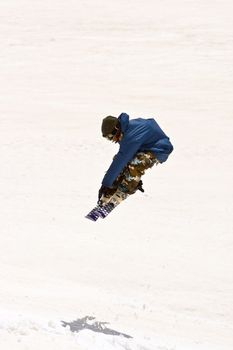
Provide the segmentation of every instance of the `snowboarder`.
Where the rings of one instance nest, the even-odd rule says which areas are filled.
[[[150,119],[138,118],[129,120],[129,116],[125,113],[121,113],[119,117],[108,116],[103,119],[101,128],[103,137],[115,143],[119,143],[120,147],[104,177],[102,183],[98,196],[98,204],[86,217],[95,221],[100,217],[104,218],[123,200],[134,193],[138,190],[143,191],[141,177],[147,169],[151,168],[155,164],[157,165],[166,161],[168,157],[173,150],[173,147],[168,137],[162,130],[154,119]]]

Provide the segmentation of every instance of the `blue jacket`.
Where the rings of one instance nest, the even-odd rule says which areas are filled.
[[[126,165],[134,156],[138,152],[145,151],[149,151],[153,152],[155,156],[159,161],[161,163],[165,162],[172,151],[173,147],[165,133],[162,130],[154,119],[144,119],[140,118],[129,120],[129,116],[125,113],[122,113],[118,118],[119,122],[120,120],[121,129],[123,136],[120,142],[119,141],[120,146],[119,151],[113,160],[102,181],[102,185],[107,187],[111,187],[114,181],[121,172]]]

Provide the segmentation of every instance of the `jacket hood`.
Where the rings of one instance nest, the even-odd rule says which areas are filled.
[[[128,127],[129,121],[129,115],[125,113],[121,113],[119,117],[118,118],[119,122],[120,120],[121,128],[121,132],[122,130],[123,134]]]

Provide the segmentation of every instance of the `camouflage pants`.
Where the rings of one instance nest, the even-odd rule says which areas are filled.
[[[112,187],[101,199],[102,202],[106,202],[117,192],[118,194],[117,196],[118,198],[120,193],[121,200],[125,199],[129,195],[133,194],[137,191],[140,180],[142,175],[144,175],[145,171],[150,168],[155,164],[159,164],[159,162],[156,158],[152,152],[146,151],[148,152],[138,152],[134,157],[125,167],[119,175],[114,182]]]

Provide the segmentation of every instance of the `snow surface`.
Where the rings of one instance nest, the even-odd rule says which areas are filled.
[[[0,348],[6,350],[70,349],[87,350],[233,350],[233,289],[232,170],[233,30],[232,17],[233,3],[229,0],[117,0],[32,0],[9,0],[0,2],[0,186]],[[137,193],[118,208],[106,220],[93,223],[83,217],[95,204],[100,181],[118,147],[101,139],[100,128],[102,118],[109,114],[117,115],[126,111],[132,117],[155,117],[170,137],[175,149],[168,161],[148,172],[144,178],[145,194]],[[132,339],[85,330],[75,333],[62,326],[62,321],[69,323],[86,316],[94,316],[98,322],[108,322],[108,328],[130,335]]]

